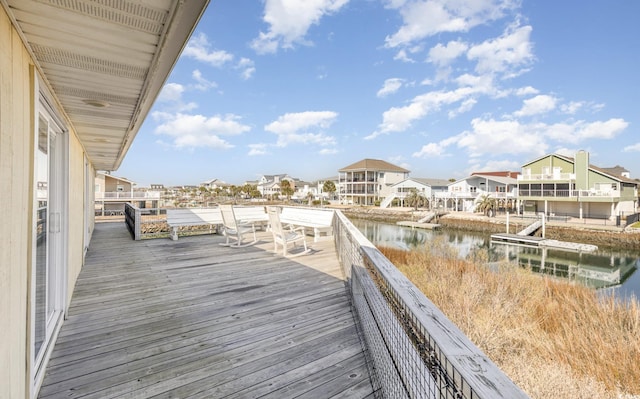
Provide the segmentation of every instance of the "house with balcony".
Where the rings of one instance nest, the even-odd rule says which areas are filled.
[[[97,172],[95,179],[95,211],[96,215],[104,216],[123,215],[124,213],[125,203],[134,204],[141,208],[158,208],[161,197],[161,190],[145,189],[136,189],[136,183],[123,177],[114,176],[107,172]]]
[[[380,205],[381,208],[385,208],[391,206],[396,200],[399,206],[408,206],[405,202],[406,197],[414,190],[421,196],[423,197],[429,207],[431,207],[434,203],[436,196],[447,192],[449,181],[444,179],[416,178],[408,178],[391,186],[392,194],[387,195]]]
[[[376,159],[364,159],[339,170],[339,182],[338,186],[340,203],[346,204],[365,205],[373,205],[377,202],[392,194],[392,186],[408,178],[410,171],[404,168],[397,166],[385,161]]]
[[[636,212],[638,205],[638,181],[630,179],[627,170],[619,166],[612,168],[601,168],[590,164],[589,153],[585,151],[579,151],[574,158],[558,154],[549,154],[522,165],[522,173],[518,178],[518,201],[523,212],[535,214],[543,213],[549,216],[562,216],[584,218],[614,219],[619,216]]]
[[[436,198],[439,207],[450,210],[474,212],[477,202],[486,195],[497,200],[498,208],[505,209],[515,209],[516,205],[517,177],[519,172],[503,171],[495,172],[475,172],[463,179],[458,180],[449,184],[447,192],[439,194]]]

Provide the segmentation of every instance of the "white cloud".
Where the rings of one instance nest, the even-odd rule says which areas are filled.
[[[640,142],[632,145],[626,146],[625,146],[623,150],[625,152],[640,152]]]
[[[256,70],[254,61],[250,59],[242,57],[236,66],[236,69],[240,69],[241,71],[241,76],[244,80],[248,80],[252,77]]]
[[[606,121],[597,121],[593,122],[577,121],[570,123],[558,123],[550,125],[541,125],[544,134],[551,139],[559,142],[576,144],[588,139],[612,139],[628,127],[628,123],[622,119],[618,118],[613,118]]]
[[[268,33],[260,32],[258,37],[251,42],[251,47],[260,54],[277,52],[279,48],[292,48],[296,44],[308,44],[305,37],[311,25],[318,24],[322,17],[339,11],[350,0],[266,0],[263,21],[270,25]]]
[[[385,80],[383,87],[377,92],[377,97],[384,97],[390,94],[397,92],[402,86],[404,80],[399,78],[391,78]]]
[[[181,100],[181,96],[185,89],[183,85],[176,83],[167,83],[162,89],[158,97],[158,102],[177,102]]]
[[[173,139],[173,145],[178,148],[193,148],[202,146],[223,149],[234,147],[220,136],[230,136],[239,135],[250,130],[250,127],[241,123],[239,117],[234,115],[214,116],[208,117],[201,115],[193,115],[178,113],[174,114],[159,112],[154,112],[152,116],[155,120],[160,122],[155,131],[156,134],[168,136]]]
[[[473,98],[469,98],[465,100],[464,100],[457,109],[449,111],[448,115],[449,119],[453,119],[454,118],[460,114],[470,111],[477,102],[477,100]]]
[[[258,143],[254,144],[249,144],[250,149],[247,155],[250,156],[254,156],[265,155],[269,152],[267,152],[267,147],[268,145],[264,143]]]
[[[522,96],[538,94],[540,92],[539,91],[531,86],[527,86],[525,87],[519,88],[515,90],[515,95],[518,96]]]
[[[478,156],[486,154],[494,155],[499,154],[519,154],[542,155],[547,151],[548,146],[543,137],[536,130],[531,128],[531,125],[523,125],[516,121],[497,121],[493,119],[486,119],[476,118],[471,121],[472,130],[464,132],[457,136],[455,140],[458,147],[466,149],[470,156]]]
[[[215,88],[217,87],[217,83],[212,81],[210,81],[203,77],[201,72],[197,69],[192,72],[192,78],[197,82],[195,86],[194,87],[198,90],[202,91],[206,91],[211,88]]]
[[[458,41],[451,41],[445,46],[439,43],[434,47],[430,49],[429,54],[428,61],[437,65],[441,67],[448,65],[454,60],[467,51],[468,47],[466,43]]]
[[[501,37],[488,40],[480,44],[472,46],[467,53],[468,60],[478,60],[475,69],[479,74],[494,73],[501,73],[508,77],[516,76],[527,70],[525,69],[534,59],[530,37],[532,29],[531,26],[511,27]]]
[[[167,83],[162,89],[158,97],[158,103],[165,103],[165,111],[170,110],[174,112],[188,112],[195,109],[199,106],[194,102],[184,103],[182,100],[182,95],[186,90],[185,86],[175,83]]]
[[[277,121],[272,122],[264,127],[265,130],[274,133],[278,136],[277,146],[282,147],[292,144],[316,144],[324,146],[331,146],[336,144],[335,137],[324,135],[324,130],[330,127],[336,119],[339,114],[329,111],[307,111],[298,113],[288,113],[279,117]]]
[[[458,108],[457,112],[463,112],[473,106],[476,102],[469,100],[474,96],[480,94],[490,94],[493,90],[489,80],[485,76],[478,79],[470,79],[465,83],[471,83],[471,85],[459,88],[449,91],[433,91],[415,97],[409,105],[401,107],[393,107],[383,113],[383,121],[378,127],[377,131],[365,137],[365,139],[372,139],[383,134],[388,134],[394,132],[401,132],[410,128],[413,122],[422,118],[429,114],[440,110],[442,106],[453,104],[459,102],[463,102],[462,106]]]
[[[562,104],[560,108],[563,113],[569,114],[573,115],[574,114],[584,106],[585,104],[584,102],[580,102],[572,101],[567,104]]]
[[[410,57],[408,55],[406,50],[404,49],[400,49],[396,54],[393,59],[408,63],[415,63],[416,61]]]
[[[412,154],[413,157],[425,158],[432,157],[440,157],[446,154],[446,147],[439,143],[428,143],[421,148],[421,150]]]
[[[556,108],[557,99],[555,97],[548,95],[538,95],[534,97],[523,101],[523,107],[519,110],[513,113],[516,117],[529,116],[543,114],[553,110]]]
[[[221,67],[228,62],[233,60],[233,55],[223,50],[210,50],[210,45],[207,37],[203,32],[190,39],[182,54],[185,56],[193,58],[199,61],[204,62],[216,67]]]
[[[403,21],[403,26],[394,34],[385,38],[385,45],[392,48],[406,45],[443,32],[465,32],[473,27],[502,17],[507,9],[513,8],[518,3],[511,0],[487,0],[465,1],[430,0],[414,0],[410,1],[387,1],[387,8],[398,9]]]

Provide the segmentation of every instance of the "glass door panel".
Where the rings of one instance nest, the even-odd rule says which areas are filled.
[[[35,283],[35,301],[34,306],[35,310],[34,321],[34,353],[38,359],[46,336],[47,312],[47,302],[48,258],[49,252],[48,247],[48,221],[49,211],[48,207],[49,199],[48,191],[49,175],[49,136],[48,121],[40,115],[38,129],[38,147],[36,151],[36,204],[37,208],[36,221],[36,251],[34,279]]]

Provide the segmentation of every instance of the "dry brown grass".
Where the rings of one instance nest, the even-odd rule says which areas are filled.
[[[543,276],[508,265],[487,267],[482,255],[473,255],[468,259],[459,259],[456,251],[443,242],[436,242],[420,250],[406,251],[381,247],[382,252],[478,346],[508,375],[533,398],[618,398],[622,395],[640,395],[640,307],[636,299],[624,303],[613,298],[600,299],[592,289]]]

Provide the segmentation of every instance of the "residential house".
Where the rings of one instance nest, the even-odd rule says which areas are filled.
[[[400,206],[408,206],[405,203],[405,199],[414,189],[418,194],[424,198],[428,206],[431,207],[434,203],[436,196],[447,192],[449,181],[442,179],[416,178],[409,178],[395,184],[391,188],[392,192],[381,202],[380,207],[385,208],[391,205],[395,199],[398,201]]]
[[[200,182],[200,187],[202,187],[206,188],[210,190],[214,190],[219,188],[222,189],[227,189],[230,185],[227,183],[219,179],[214,178],[201,183]]]
[[[626,169],[620,167],[608,168],[600,168],[590,164],[589,153],[585,151],[579,151],[574,158],[558,154],[549,154],[522,165],[522,173],[518,178],[518,200],[524,213],[543,213],[549,216],[565,216],[583,218],[598,218],[614,220],[618,216],[636,212],[638,205],[638,181],[629,178]]]
[[[318,195],[317,184],[309,182],[301,181],[301,180],[296,182],[295,191],[293,195],[292,194],[292,199],[295,199],[304,202],[308,201],[310,199],[316,199]]]
[[[125,203],[135,204],[141,208],[158,208],[161,195],[161,190],[156,190],[136,189],[136,183],[122,177],[117,177],[105,172],[97,172],[95,180],[95,213],[102,216],[109,215],[123,215],[124,211]]]
[[[2,0],[0,4],[0,136],[2,140],[0,147],[0,179],[3,183],[3,200],[0,209],[0,309],[0,398],[36,398],[52,350],[61,326],[64,322],[73,291],[94,227],[94,184],[97,170],[112,171],[119,167],[207,4],[207,0],[144,2],[135,0],[107,1],[74,0],[70,1]]]
[[[393,192],[391,186],[408,178],[410,171],[382,160],[372,159],[364,159],[339,170],[339,199],[341,203],[363,205],[373,205],[382,200]]]
[[[482,197],[487,196],[497,199],[499,208],[510,210],[516,208],[517,177],[520,172],[502,171],[495,172],[475,172],[463,179],[458,180],[449,184],[447,192],[439,196],[438,201],[439,205],[446,209],[461,211],[473,212],[478,202]]]
[[[300,179],[294,178],[286,174],[279,174],[277,175],[263,175],[257,182],[257,188],[261,195],[265,198],[279,197],[281,194],[281,189],[282,181],[287,180],[295,193],[297,187],[300,186]]]

